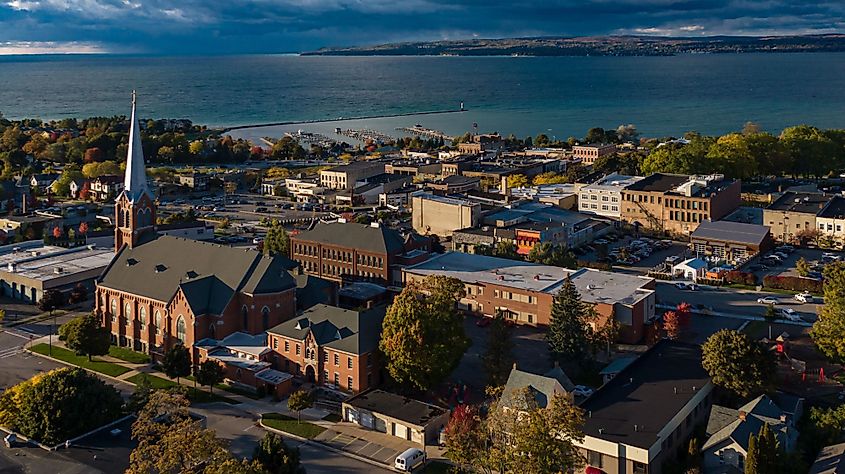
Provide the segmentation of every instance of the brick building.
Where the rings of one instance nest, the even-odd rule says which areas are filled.
[[[159,236],[155,228],[156,205],[147,186],[140,136],[133,97],[132,119],[124,187],[116,202],[115,256],[97,281],[95,310],[111,333],[114,344],[159,356],[179,341],[192,350],[195,342],[205,338],[220,339],[239,331],[249,334],[257,334],[292,317],[296,307],[296,283],[288,271],[292,262],[284,257],[266,257],[258,252],[169,236]]]
[[[616,153],[617,149],[616,145],[612,144],[591,144],[587,145],[574,145],[572,149],[573,158],[580,159],[584,165],[590,165],[594,164],[596,160],[602,157]]]
[[[332,281],[368,281],[383,284],[399,283],[402,275],[397,273],[397,266],[414,263],[423,260],[430,249],[430,239],[414,234],[404,236],[397,231],[376,223],[366,225],[342,221],[327,223],[318,223],[313,229],[291,236],[292,258],[298,262],[306,272]]]
[[[305,378],[309,382],[327,385],[337,389],[357,393],[378,385],[380,367],[377,352],[385,311],[384,306],[361,312],[322,304],[318,304],[308,309],[294,319],[284,322],[268,330],[268,344],[272,352],[269,359],[277,369]]]

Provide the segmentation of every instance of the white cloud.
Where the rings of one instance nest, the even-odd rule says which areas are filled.
[[[0,42],[0,55],[16,55],[39,54],[98,54],[110,52],[100,45],[94,43],[78,42],[52,42],[30,41],[9,41],[5,42]]]

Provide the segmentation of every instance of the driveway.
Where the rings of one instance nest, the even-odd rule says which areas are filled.
[[[350,423],[337,423],[331,428],[318,435],[315,440],[332,447],[341,450],[387,465],[392,466],[396,457],[409,448],[421,448],[421,446],[406,440],[388,434],[362,428]]]

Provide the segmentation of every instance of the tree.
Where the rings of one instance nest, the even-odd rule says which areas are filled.
[[[53,238],[57,240],[61,238],[63,234],[63,230],[62,230],[61,226],[57,226],[53,228],[52,233]]]
[[[778,318],[778,314],[776,309],[774,305],[772,304],[768,304],[766,310],[764,317],[767,321],[773,321]]]
[[[87,223],[87,222],[82,221],[84,222],[81,222],[78,228],[78,232],[84,236],[86,236],[89,230],[89,227]]]
[[[71,165],[67,165],[58,179],[52,183],[51,188],[54,194],[61,196],[69,196],[70,192],[70,183],[75,180],[81,180],[83,177],[82,171],[78,165],[72,164]]]
[[[287,446],[282,437],[272,433],[267,433],[259,442],[254,451],[252,458],[255,461],[269,474],[292,474],[305,473],[304,468],[300,466],[300,452],[298,448]]]
[[[51,289],[52,290],[47,290],[43,293],[42,298],[38,303],[38,306],[41,311],[49,312],[52,316],[53,311],[64,304],[64,299],[63,295],[60,291]]]
[[[0,398],[0,424],[17,432],[46,444],[56,444],[82,434],[115,420],[121,415],[123,402],[119,392],[112,386],[107,384],[97,377],[80,368],[61,368],[32,378],[6,390]]]
[[[167,350],[163,358],[161,364],[162,369],[167,376],[172,379],[176,379],[178,384],[180,377],[185,377],[191,374],[191,360],[189,350],[182,344],[180,343]]]
[[[551,171],[536,175],[533,179],[533,185],[537,186],[541,185],[558,184],[563,184],[568,182],[566,175]]]
[[[94,355],[104,355],[108,354],[110,343],[110,334],[108,330],[100,325],[100,320],[94,314],[87,314],[75,318],[59,327],[59,340],[63,341],[69,349],[74,351],[78,355],[87,355],[89,362]]]
[[[825,266],[824,271],[825,283],[823,288],[825,304],[819,312],[817,321],[814,323],[810,334],[814,342],[824,355],[836,363],[841,364],[845,363],[845,263],[837,262]]]
[[[710,147],[707,153],[707,157],[710,162],[709,168],[735,178],[744,179],[758,174],[758,168],[757,163],[748,142],[748,136],[737,133],[732,133],[719,137]]]
[[[266,235],[263,245],[263,252],[267,255],[273,256],[278,254],[285,256],[289,256],[290,238],[286,231],[279,221],[274,219],[271,222]]]
[[[768,423],[763,423],[756,437],[753,432],[749,436],[748,450],[745,465],[745,474],[778,474],[784,472],[785,467],[783,464],[784,454],[774,433],[771,429]]]
[[[588,309],[582,301],[578,292],[570,278],[566,278],[562,287],[556,294],[552,304],[550,322],[546,338],[552,356],[557,360],[566,360],[578,362],[583,361],[586,357],[590,339],[590,327],[587,323]]]
[[[606,142],[606,133],[604,129],[600,127],[595,127],[589,129],[586,135],[585,134],[584,142],[588,144],[598,144]]]
[[[195,375],[197,382],[202,386],[209,386],[210,392],[213,393],[213,386],[223,381],[224,377],[224,369],[216,360],[207,359],[197,366]]]
[[[672,311],[668,311],[664,314],[663,321],[663,328],[668,338],[673,340],[677,339],[685,328],[689,325],[691,313],[691,308],[688,303],[682,302]]]
[[[135,385],[135,387],[126,405],[128,411],[132,413],[137,413],[144,408],[154,390],[148,377],[141,377],[139,381]]]
[[[497,257],[510,259],[521,260],[521,256],[517,252],[516,246],[513,242],[509,241],[502,240],[497,243],[494,250],[494,255]]]
[[[526,187],[530,184],[528,179],[525,175],[521,174],[515,174],[507,177],[507,184],[508,188],[519,188]]]
[[[811,269],[809,264],[804,257],[800,257],[796,262],[796,270],[799,276],[804,277],[808,276]]]
[[[503,386],[507,381],[508,376],[513,363],[513,357],[512,353],[513,345],[511,338],[510,328],[505,322],[503,315],[501,311],[497,311],[490,326],[489,331],[488,344],[482,359],[485,370],[487,374],[488,385],[494,387]]]
[[[532,262],[547,265],[573,269],[577,267],[577,261],[573,253],[563,246],[554,244],[547,242],[542,242],[534,245],[528,254],[527,259]]]
[[[477,463],[479,458],[485,450],[484,445],[483,432],[481,428],[481,418],[476,407],[469,405],[457,405],[453,411],[445,428],[445,439],[446,457],[461,468],[470,467]]]
[[[301,389],[291,393],[288,399],[288,409],[297,413],[298,421],[301,422],[301,411],[309,408],[313,406],[313,399],[310,393]]]
[[[383,329],[379,347],[385,356],[387,371],[395,381],[423,390],[433,387],[445,378],[459,362],[469,344],[464,332],[462,319],[457,311],[456,304],[465,294],[465,288],[460,280],[439,275],[428,276],[420,282],[410,282],[395,299],[388,309],[383,324]]]
[[[731,391],[742,397],[749,397],[765,392],[774,386],[776,368],[775,361],[772,355],[765,351],[745,334],[739,331],[723,329],[710,336],[702,346],[702,366],[708,373],[715,384]]]

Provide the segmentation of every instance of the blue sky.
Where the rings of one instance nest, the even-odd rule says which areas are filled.
[[[243,0],[0,0],[0,54],[59,52],[98,52],[164,54],[207,54],[291,52],[315,49],[325,46],[358,45],[399,41],[553,35],[639,34],[696,36],[730,34],[745,35],[794,34],[845,32],[845,0],[809,1],[793,0]]]

